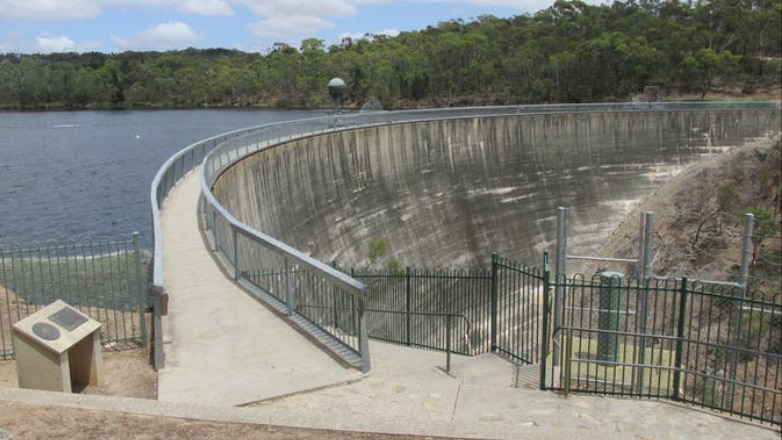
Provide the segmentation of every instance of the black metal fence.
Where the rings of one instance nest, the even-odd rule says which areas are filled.
[[[0,358],[7,359],[13,357],[12,325],[54,301],[60,299],[101,323],[101,341],[104,345],[128,342],[143,346],[148,343],[146,322],[147,296],[147,274],[151,256],[149,251],[140,251],[138,233],[131,238],[85,240],[81,242],[51,243],[26,247],[15,245],[0,249]]]
[[[494,254],[492,259],[493,287],[491,319],[493,328],[491,346],[493,350],[517,363],[526,364],[537,364],[541,361],[547,317],[544,312],[550,289],[548,266],[548,258],[545,254],[543,269],[527,266]]]
[[[534,364],[540,361],[540,345],[543,340],[543,308],[548,286],[548,272],[517,263],[494,254],[491,269],[442,269],[432,270],[407,268],[403,270],[373,269],[351,270],[351,276],[367,284],[367,327],[369,336],[375,339],[428,349],[446,350],[448,342],[452,351],[459,354],[472,355],[493,351],[518,363]]]
[[[558,375],[550,378],[543,386],[564,391],[663,398],[686,402],[773,424],[782,424],[782,304],[747,297],[738,285],[694,283],[686,279],[652,280],[648,283],[633,279],[625,280],[618,274],[601,274],[591,279],[575,278],[563,281],[566,301],[562,328],[553,330],[561,336],[560,357],[563,361]]]
[[[367,326],[370,337],[405,345],[472,355],[492,351],[520,365],[539,365],[540,374],[532,378],[540,388],[564,391],[668,399],[686,402],[777,425],[782,423],[782,303],[753,298],[737,285],[697,282],[680,279],[640,281],[615,273],[602,273],[588,280],[580,276],[551,280],[547,257],[541,270],[494,255],[491,269],[455,270],[352,270],[352,276],[368,285]],[[561,327],[554,328],[553,292],[559,283],[564,293]],[[556,349],[560,364],[553,368]]]
[[[444,269],[432,270],[408,268],[400,271],[390,270],[354,269],[350,275],[367,285],[367,325],[368,335],[375,339],[428,349],[445,350],[449,339],[452,343],[451,350],[456,353],[469,355],[485,352],[488,348],[489,317],[491,306],[491,272],[484,269],[472,269],[458,270]],[[454,318],[449,332],[445,330],[449,314]]]

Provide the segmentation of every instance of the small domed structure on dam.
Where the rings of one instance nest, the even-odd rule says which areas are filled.
[[[335,114],[339,114],[341,111],[341,103],[345,93],[346,93],[347,87],[346,83],[340,78],[334,78],[329,81],[327,87],[328,91],[330,96],[331,96]]]

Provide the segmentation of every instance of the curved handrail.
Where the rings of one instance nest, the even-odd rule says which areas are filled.
[[[212,186],[225,170],[248,155],[283,142],[331,131],[399,123],[479,117],[568,113],[648,111],[699,111],[741,109],[782,109],[781,101],[734,101],[728,102],[708,101],[704,102],[646,102],[589,104],[524,105],[375,112],[337,115],[271,124],[232,131],[200,141],[185,147],[166,161],[155,176],[151,184],[150,197],[152,208],[153,241],[154,253],[153,258],[152,287],[155,292],[163,294],[164,277],[162,235],[160,220],[160,206],[171,188],[196,167],[202,164],[201,187],[211,210],[222,216],[237,230],[244,234],[255,237],[261,242],[288,255],[297,262],[313,269],[350,291],[361,290],[361,283],[315,260],[295,249],[253,228],[238,221],[217,202],[211,193]]]

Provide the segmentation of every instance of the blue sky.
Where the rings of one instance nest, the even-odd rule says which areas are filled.
[[[324,40],[326,46],[340,42],[346,36],[356,38],[366,34],[382,34],[395,35],[401,31],[420,30],[437,23],[454,19],[470,20],[483,15],[506,17],[535,12],[550,6],[554,0],[149,0],[0,0],[0,53],[39,53],[96,51],[114,53],[130,50],[173,50],[189,48],[226,48],[266,54],[274,43],[281,42],[298,48],[303,39],[315,37]]]

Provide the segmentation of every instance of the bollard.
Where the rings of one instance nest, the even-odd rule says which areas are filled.
[[[622,287],[624,274],[616,272],[607,271],[600,273],[600,294],[599,329],[597,351],[597,360],[612,362],[618,361],[619,347],[619,337],[618,333],[621,321],[620,317],[622,298]]]

